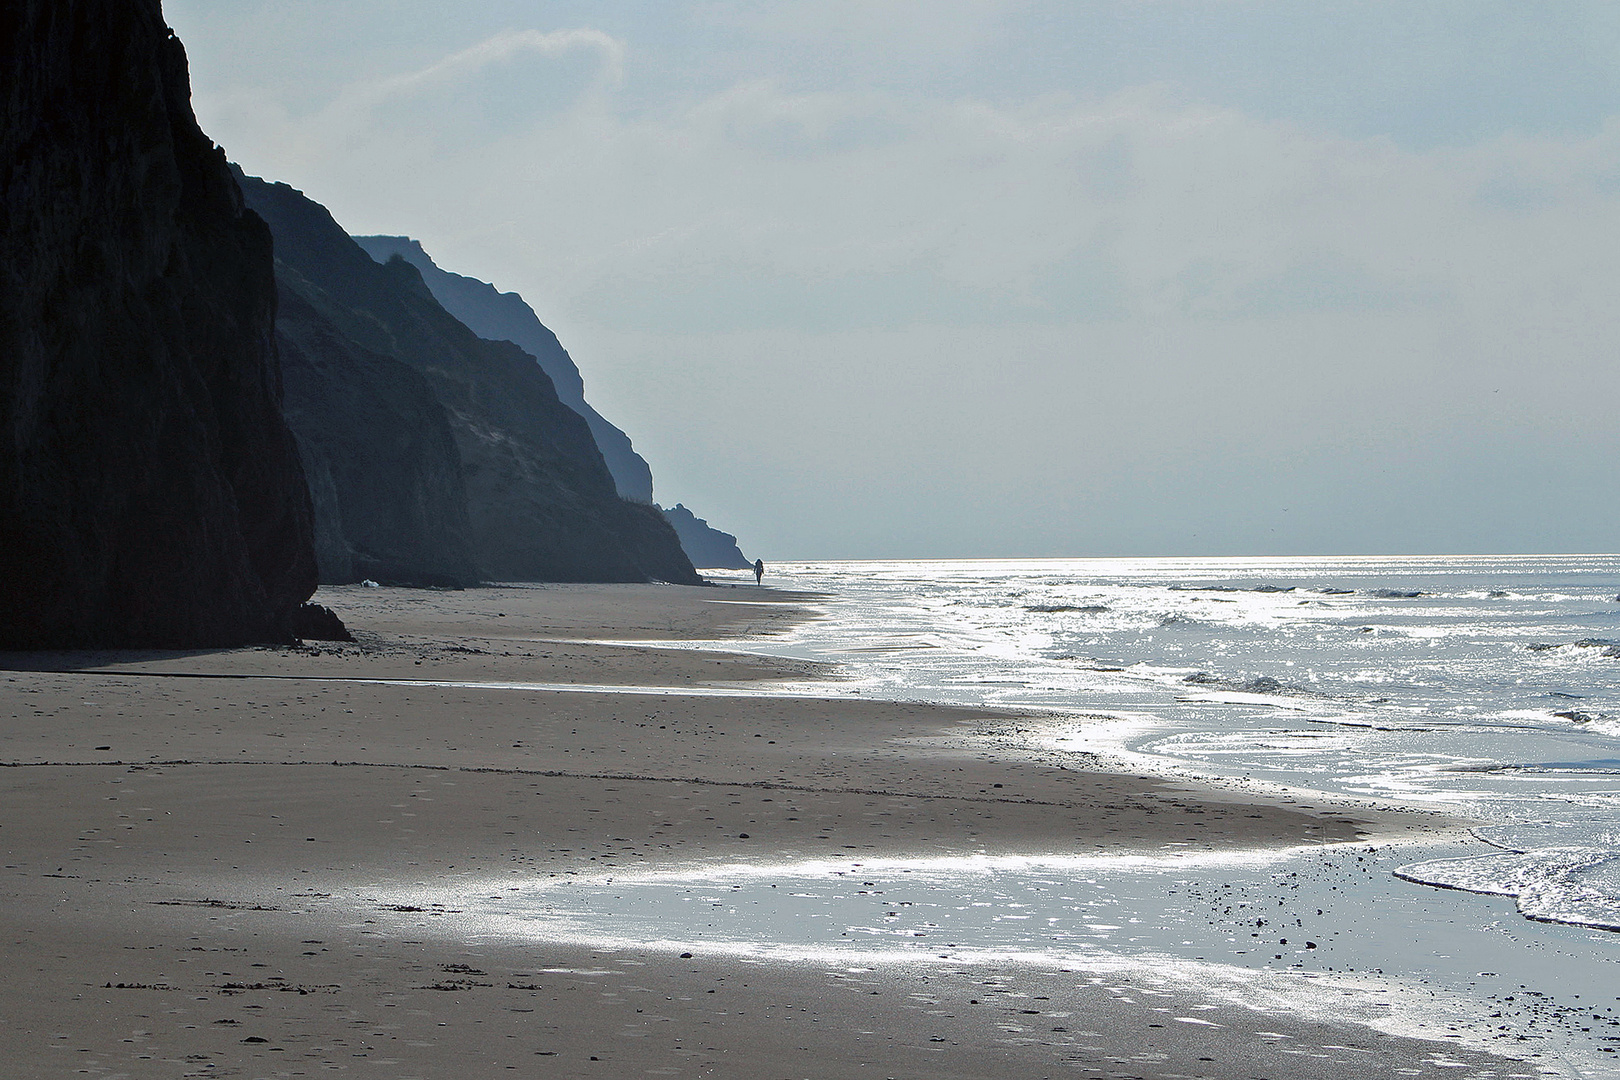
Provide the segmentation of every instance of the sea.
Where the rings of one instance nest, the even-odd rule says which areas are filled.
[[[1449,814],[1470,823],[1436,838],[1304,846],[1286,851],[1200,852],[1181,845],[1125,856],[1028,857],[1015,853],[717,867],[561,884],[540,895],[533,919],[577,934],[860,965],[903,957],[930,963],[1019,962],[1098,971],[1135,969],[1221,998],[1367,1022],[1380,1029],[1524,1053],[1545,1075],[1620,1076],[1620,555],[807,562],[772,564],[766,584],[823,594],[816,618],[782,637],[710,645],[833,662],[840,677],[804,692],[1017,709],[1020,752],[1294,798],[1347,798]],[[745,601],[752,574],[718,578]]]

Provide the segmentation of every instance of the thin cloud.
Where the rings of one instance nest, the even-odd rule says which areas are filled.
[[[622,85],[626,50],[623,42],[599,30],[584,28],[550,31],[505,29],[470,47],[454,53],[422,69],[364,84],[352,85],[333,103],[333,111],[352,112],[373,108],[390,100],[432,93],[461,82],[492,65],[508,63],[526,55],[553,59],[575,51],[596,52],[601,59],[599,81],[606,89]]]

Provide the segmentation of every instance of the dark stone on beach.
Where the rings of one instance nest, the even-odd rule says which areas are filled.
[[[0,648],[223,646],[287,638],[290,617],[316,586],[310,503],[293,439],[282,417],[280,376],[272,336],[275,297],[269,229],[244,204],[223,156],[194,121],[185,51],[164,23],[158,0],[11,0],[0,18],[0,300]]]
[[[1368,594],[1376,598],[1387,599],[1404,599],[1417,598],[1425,595],[1420,591],[1408,591],[1384,589],[1372,590]]]
[[[398,257],[380,265],[361,249],[321,206],[289,186],[240,177],[247,203],[267,220],[275,237],[278,279],[358,349],[396,361],[419,374],[442,409],[461,462],[472,560],[482,577],[502,581],[661,581],[701,585],[673,530],[653,506],[622,499],[584,418],[559,400],[553,383],[536,359],[511,342],[483,340],[436,301],[418,269]],[[336,488],[345,535],[354,528],[341,483]]]
[[[355,640],[336,613],[325,606],[313,603],[304,603],[295,614],[291,628],[294,636],[304,640],[351,642]]]

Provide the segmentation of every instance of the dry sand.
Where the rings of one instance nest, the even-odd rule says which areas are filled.
[[[609,951],[498,934],[472,917],[400,900],[423,890],[487,898],[547,876],[746,860],[996,852],[1031,854],[1289,845],[1448,825],[1439,819],[1340,803],[1273,799],[1089,769],[1028,749],[1016,713],[738,692],[833,675],[815,664],[655,645],[774,633],[807,616],[815,598],[763,589],[532,585],[451,592],[347,588],[321,594],[361,634],[357,645],[174,654],[11,654],[0,665],[0,943],[0,1056],[6,1077],[104,1076],[627,1077],[1352,1077],[1529,1075],[1526,1067],[1444,1046],[1216,1003],[1147,975],[1094,976],[1021,967],[888,964],[863,973],[812,962],[764,964],[716,954],[685,958],[629,945]],[[612,684],[645,688],[630,694],[588,689]]]

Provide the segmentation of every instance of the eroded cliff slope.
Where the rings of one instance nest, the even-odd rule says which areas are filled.
[[[355,241],[377,261],[385,263],[396,255],[417,268],[433,295],[443,307],[483,339],[511,341],[535,358],[551,379],[559,400],[584,418],[622,497],[641,503],[653,502],[653,476],[647,463],[634,449],[630,437],[598,413],[585,399],[583,380],[571,356],[518,293],[500,291],[493,284],[439,268],[415,239],[402,236],[356,236]]]
[[[417,240],[404,236],[354,236],[357,243],[380,263],[398,257],[420,270],[425,284],[444,308],[484,339],[511,341],[535,357],[554,383],[560,400],[584,417],[622,496],[640,503],[653,502],[653,477],[648,463],[635,451],[629,437],[599,414],[584,398],[584,382],[571,356],[523,298],[515,292],[502,292],[490,283],[439,268]],[[753,564],[738,551],[736,537],[713,528],[681,505],[661,511],[676,531],[685,554],[696,567],[748,568]]]
[[[247,203],[268,221],[275,236],[277,266],[289,313],[295,311],[294,298],[360,352],[400,362],[422,378],[442,409],[461,462],[472,560],[485,578],[495,580],[700,582],[673,530],[654,507],[621,499],[584,418],[560,401],[552,382],[535,358],[510,342],[482,340],[436,301],[417,269],[400,259],[378,264],[318,204],[286,185],[242,177]],[[345,532],[354,528],[353,501],[339,498]],[[296,396],[288,412],[302,425]]]
[[[278,262],[277,342],[282,359],[287,419],[297,437],[315,511],[315,542],[321,582],[332,585],[370,579],[396,585],[458,587],[476,583],[481,576],[474,560],[460,454],[444,410],[421,374],[399,360],[356,343],[308,298],[320,292],[293,269]]]

